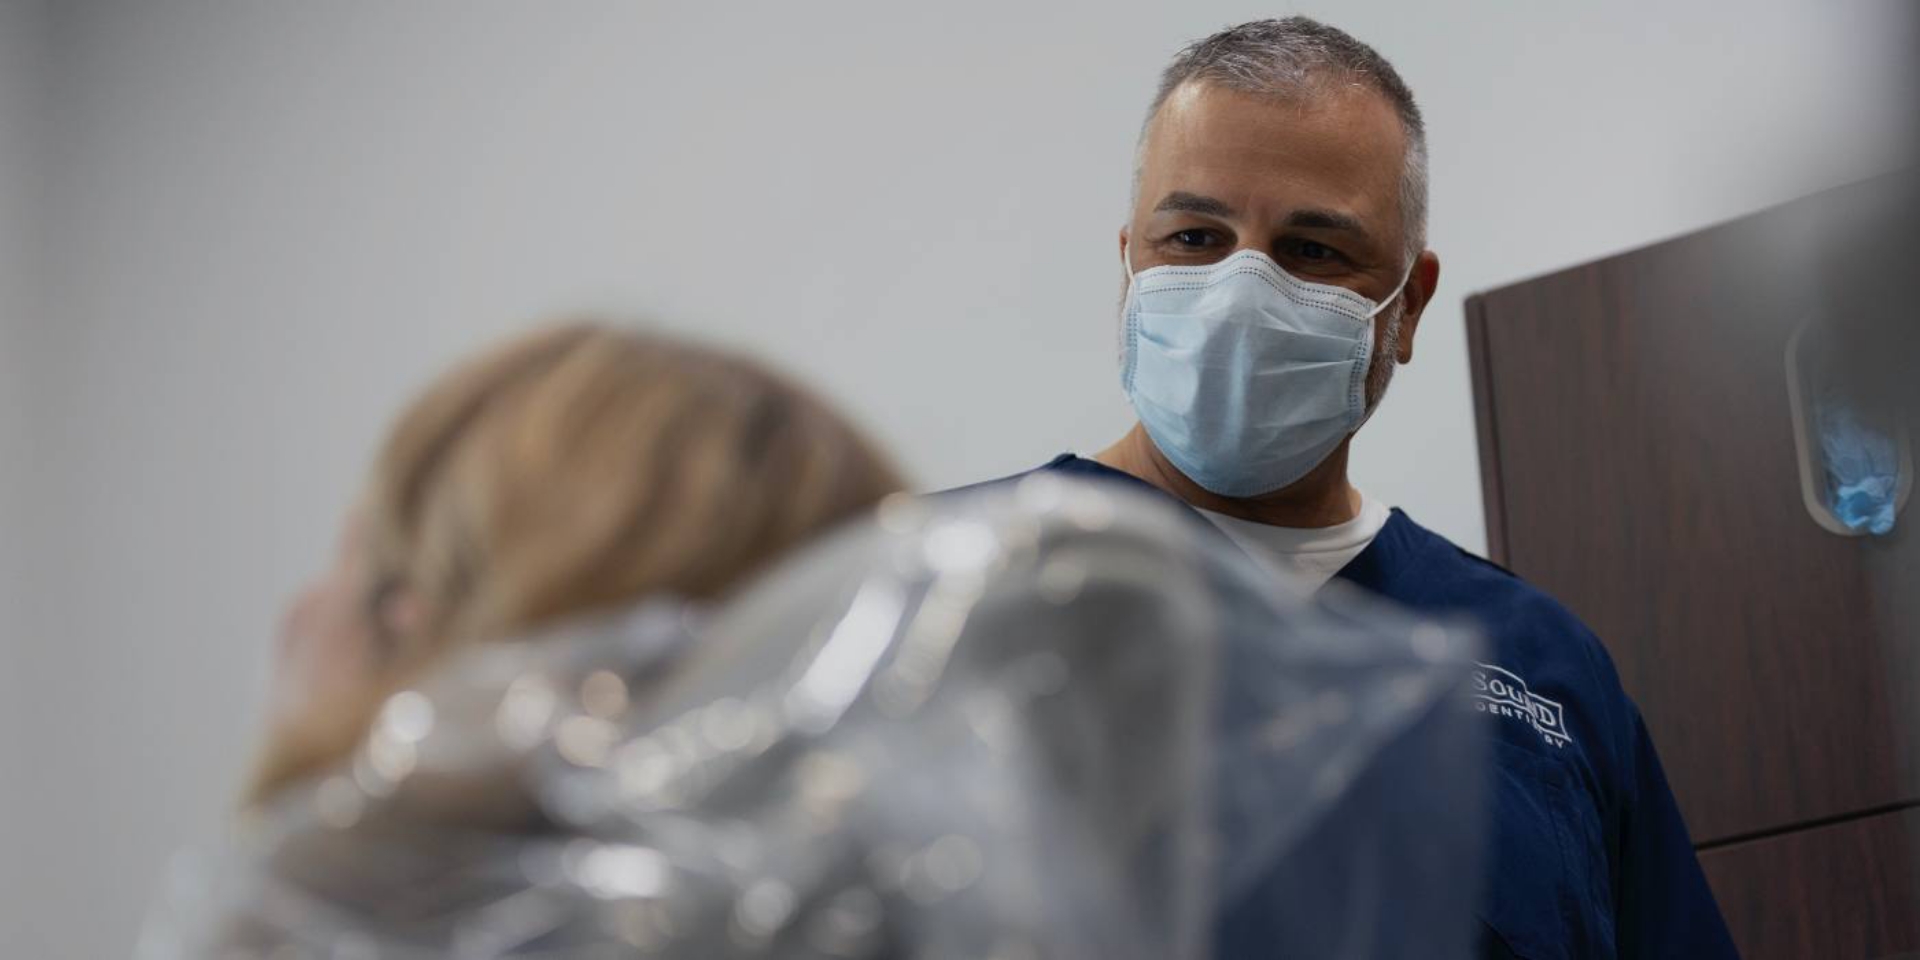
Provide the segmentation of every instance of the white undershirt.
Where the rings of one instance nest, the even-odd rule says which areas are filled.
[[[1326,584],[1373,541],[1390,517],[1390,508],[1360,492],[1360,510],[1354,519],[1333,526],[1320,528],[1292,528],[1269,525],[1204,510],[1198,511],[1251,556],[1284,583],[1303,593],[1313,593]]]

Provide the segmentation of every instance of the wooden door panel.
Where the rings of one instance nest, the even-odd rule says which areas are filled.
[[[1566,603],[1601,635],[1647,720],[1697,842],[1712,842],[1882,807],[1920,796],[1894,722],[1915,717],[1902,658],[1920,638],[1911,613],[1886,613],[1903,571],[1912,572],[1912,530],[1875,543],[1837,536],[1816,526],[1803,505],[1785,373],[1786,340],[1807,314],[1805,260],[1779,238],[1792,211],[1778,211],[1487,293],[1469,300],[1469,321],[1491,542],[1495,558]]]
[[[1703,851],[1701,861],[1744,960],[1891,960],[1920,952],[1920,924],[1913,862],[1915,838],[1920,837],[1920,812],[1907,809]]]

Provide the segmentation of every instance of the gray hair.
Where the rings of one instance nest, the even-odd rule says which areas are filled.
[[[1138,141],[1142,151],[1150,125],[1166,100],[1188,82],[1206,83],[1241,92],[1288,98],[1312,96],[1331,82],[1361,84],[1384,96],[1395,109],[1405,130],[1408,144],[1400,190],[1409,262],[1424,249],[1427,223],[1428,157],[1423,117],[1411,91],[1388,60],[1350,34],[1306,17],[1252,21],[1226,29],[1184,47],[1164,72]],[[1140,162],[1136,159],[1135,183],[1137,192]]]

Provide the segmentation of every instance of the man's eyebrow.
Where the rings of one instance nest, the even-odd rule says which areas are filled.
[[[1286,221],[1287,226],[1299,228],[1328,230],[1351,233],[1365,239],[1370,238],[1369,232],[1358,218],[1348,214],[1330,210],[1309,208],[1293,212]]]
[[[1155,207],[1155,212],[1186,212],[1221,218],[1232,218],[1236,212],[1224,202],[1211,197],[1180,191],[1168,193]]]

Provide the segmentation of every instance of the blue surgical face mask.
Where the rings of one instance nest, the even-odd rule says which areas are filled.
[[[1246,249],[1208,266],[1158,266],[1131,275],[1122,321],[1122,386],[1151,440],[1176,468],[1206,490],[1226,497],[1249,497],[1289,487],[1321,463],[1368,415],[1366,389],[1374,339],[1374,318],[1399,295],[1407,279],[1379,304],[1344,288],[1298,280],[1261,252]]]

